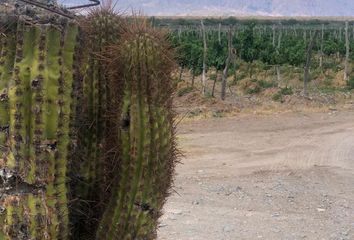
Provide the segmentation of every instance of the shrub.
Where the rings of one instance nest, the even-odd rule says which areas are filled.
[[[274,94],[272,98],[272,100],[276,101],[280,101],[282,98],[282,96],[279,91],[278,93]]]
[[[180,98],[181,97],[192,92],[193,92],[194,88],[190,86],[186,86],[188,87],[184,87],[178,90],[177,94]]]
[[[292,95],[293,93],[293,89],[290,87],[284,87],[286,88],[281,88],[280,93],[283,95]]]
[[[348,81],[347,86],[348,84],[348,88],[351,90],[354,89],[354,77],[351,77]]]
[[[277,93],[273,95],[272,99],[275,101],[281,101],[282,103],[283,99],[283,96],[290,95],[294,94],[293,93],[293,91],[291,87],[284,87],[286,88],[281,88]]]
[[[262,88],[257,84],[254,84],[250,86],[246,91],[247,94],[257,94],[261,92]]]
[[[277,83],[273,81],[271,82],[270,82],[263,80],[259,80],[258,82],[259,86],[265,89],[268,88],[272,88],[277,86]]]

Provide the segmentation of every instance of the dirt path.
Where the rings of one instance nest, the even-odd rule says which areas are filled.
[[[178,165],[175,188],[178,193],[172,195],[166,206],[159,232],[159,240],[184,240],[261,239],[313,239],[354,240],[354,112],[339,112],[335,113],[288,114],[269,116],[253,116],[247,117],[203,120],[181,125],[179,131],[180,144],[185,153],[184,165]]]

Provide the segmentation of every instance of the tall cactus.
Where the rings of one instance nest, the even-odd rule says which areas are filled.
[[[176,156],[172,102],[173,84],[171,76],[174,66],[166,34],[152,28],[142,19],[122,19],[109,8],[102,8],[83,18],[81,23],[49,15],[38,21],[32,22],[20,15],[1,23],[6,31],[0,33],[0,239],[10,240],[103,239],[154,239],[161,211],[171,185]]]
[[[0,71],[1,75],[0,88],[1,95],[0,110],[1,143],[0,160],[1,191],[3,195],[0,201],[2,211],[1,215],[1,239],[67,239],[69,232],[67,189],[67,167],[69,154],[68,149],[70,142],[69,116],[71,114],[75,64],[74,59],[78,30],[76,24],[64,21],[57,25],[45,24],[29,24],[20,17],[15,21],[7,22],[8,30],[2,34],[1,63]]]
[[[110,120],[117,124],[115,140],[106,141],[108,149],[112,149],[112,145],[119,146],[121,153],[117,159],[119,163],[116,181],[116,188],[112,195],[111,200],[102,218],[98,231],[96,239],[155,239],[159,216],[170,186],[175,158],[174,131],[172,104],[173,83],[171,79],[171,74],[173,67],[169,50],[165,35],[149,27],[146,22],[136,20],[124,34],[117,48],[112,50],[113,55],[116,60],[111,63],[111,90],[124,89],[124,93],[117,91],[116,101],[112,106],[117,109],[122,109]]]
[[[106,138],[105,137],[109,131],[109,125],[107,125],[108,114],[107,109],[111,101],[110,90],[108,86],[108,72],[106,64],[107,59],[104,56],[109,46],[117,42],[120,35],[121,18],[108,6],[104,6],[101,8],[95,9],[85,18],[80,21],[81,29],[85,38],[84,47],[88,51],[85,51],[83,56],[84,62],[81,67],[83,73],[82,92],[81,100],[79,102],[80,109],[79,114],[76,119],[79,123],[77,127],[78,133],[78,148],[72,160],[71,171],[73,178],[77,178],[79,181],[72,181],[72,198],[74,201],[71,207],[70,216],[74,231],[73,236],[74,239],[80,237],[84,234],[87,239],[95,234],[94,232],[97,227],[97,218],[99,218],[104,210],[105,203],[109,195],[110,176],[112,173],[104,162],[110,154],[102,149]]]

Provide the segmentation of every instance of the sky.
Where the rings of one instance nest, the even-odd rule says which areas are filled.
[[[180,16],[186,16],[190,15],[201,16],[221,16],[254,15],[277,16],[354,16],[354,0],[111,0],[116,3],[117,9],[121,12],[129,13],[133,11],[140,11],[147,15]],[[90,2],[87,0],[57,0],[66,5],[80,4]]]

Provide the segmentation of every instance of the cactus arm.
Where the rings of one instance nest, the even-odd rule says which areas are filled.
[[[145,124],[150,131],[149,136],[149,140],[147,143],[147,157],[148,159],[144,178],[145,182],[143,190],[142,202],[150,208],[140,212],[136,221],[136,238],[147,238],[151,239],[155,237],[154,235],[155,217],[156,213],[157,201],[155,191],[159,191],[156,187],[155,178],[158,172],[156,168],[157,164],[157,154],[158,152],[156,146],[158,143],[156,140],[157,131],[155,122],[156,117],[154,114],[154,110],[155,106],[153,97],[155,93],[154,90],[155,85],[154,81],[156,80],[153,72],[154,66],[153,58],[154,54],[151,47],[151,41],[145,34],[143,46],[141,50],[143,54],[141,62],[142,61],[147,73],[146,76],[147,78],[145,82],[146,108],[146,115],[148,116],[148,120]]]
[[[9,126],[11,150],[7,158],[7,166],[12,169],[16,169],[19,170],[20,166],[20,162],[24,157],[23,153],[24,149],[23,143],[23,139],[26,133],[25,131],[23,119],[22,119],[24,115],[23,110],[23,106],[21,101],[22,97],[24,91],[21,86],[23,80],[19,77],[24,70],[20,68],[19,64],[23,61],[23,57],[24,53],[23,48],[23,34],[23,23],[19,22],[17,25],[16,35],[17,37],[15,45],[16,47],[16,54],[13,75],[12,79],[9,84],[9,100],[10,126]]]
[[[8,91],[9,83],[14,65],[16,46],[13,42],[15,42],[15,38],[13,32],[10,32],[10,36],[3,37],[1,40],[0,66],[0,127],[0,167],[5,164],[8,151],[9,131],[9,123],[10,119],[9,112],[9,102]]]
[[[46,43],[46,49],[45,74],[44,89],[43,110],[42,110],[44,126],[44,138],[48,144],[54,144],[56,138],[59,114],[57,110],[57,102],[60,89],[59,88],[60,69],[61,53],[60,38],[61,40],[61,33],[53,27],[50,27],[47,32]],[[58,235],[59,221],[57,208],[56,210],[57,200],[56,187],[54,183],[55,167],[55,150],[48,146],[45,150],[44,154],[47,161],[47,172],[48,184],[46,187],[47,207],[51,213],[51,226],[50,224],[49,234],[52,239],[57,239]]]
[[[122,149],[121,180],[107,208],[108,209],[115,209],[112,211],[106,211],[101,221],[97,232],[96,239],[104,239],[108,236],[113,234],[113,229],[117,228],[121,228],[122,222],[119,222],[121,218],[125,219],[128,200],[129,187],[128,182],[130,178],[130,164],[131,159],[130,150],[130,124],[121,129],[120,130],[122,145]],[[131,90],[130,83],[127,83],[124,93],[122,108],[122,118],[131,123],[130,109],[131,103]]]
[[[146,34],[137,33],[128,41],[123,43],[120,59],[125,63],[124,75],[125,87],[122,110],[123,119],[129,116],[129,126],[123,126],[118,137],[121,142],[122,154],[120,176],[116,191],[102,218],[96,239],[155,239],[158,220],[171,180],[171,166],[174,162],[173,143],[174,139],[170,116],[170,108],[169,101],[168,93],[162,94],[171,83],[170,77],[159,71],[161,65],[166,59],[159,60],[162,50],[156,46],[156,39]]]
[[[57,152],[55,156],[55,178],[54,183],[56,187],[56,191],[58,196],[58,203],[56,207],[58,212],[59,224],[59,239],[67,239],[69,232],[68,226],[69,222],[68,216],[67,181],[67,171],[70,139],[69,134],[70,133],[69,122],[71,112],[72,92],[72,88],[74,79],[73,75],[75,47],[78,33],[78,27],[70,22],[66,28],[65,39],[62,51],[62,57],[63,61],[61,70],[62,76],[61,81],[59,81],[59,88],[64,88],[62,93],[59,92],[59,117],[57,135]]]
[[[43,120],[42,115],[43,109],[42,99],[37,99],[43,95],[44,68],[45,50],[45,28],[33,27],[28,26],[26,30],[30,35],[30,39],[28,39],[25,34],[24,40],[32,44],[32,53],[28,56],[28,64],[31,63],[30,70],[30,78],[25,89],[28,103],[29,111],[27,111],[25,117],[27,120],[27,133],[28,143],[27,147],[28,155],[31,165],[30,169],[27,173],[25,180],[27,184],[40,184],[44,183],[46,170],[45,167],[46,164],[41,146],[44,142],[42,134],[43,132]],[[47,235],[47,225],[43,223],[46,216],[43,211],[43,207],[46,203],[43,199],[43,192],[39,193],[28,195],[28,206],[30,218],[30,236],[34,237]]]
[[[132,89],[136,88],[137,93],[132,95],[132,102],[136,108],[132,112],[136,111],[135,120],[132,125],[133,126],[132,133],[133,138],[131,143],[132,153],[136,158],[131,162],[132,168],[134,171],[132,183],[131,193],[130,200],[128,207],[128,211],[126,225],[126,230],[128,230],[128,226],[132,224],[134,221],[129,221],[136,203],[137,196],[139,192],[140,181],[142,177],[143,172],[144,156],[145,129],[144,108],[144,97],[142,89],[143,89],[143,82],[141,66],[141,50],[140,46],[141,44],[141,39],[138,39],[136,45],[136,49],[133,49],[134,52],[133,57],[133,61],[135,60],[137,64],[137,79],[131,79],[137,81],[136,86]]]
[[[35,118],[40,118],[40,114],[36,114],[36,112],[41,112],[35,108],[41,108],[40,104],[36,104],[34,101],[33,96],[37,96],[35,95],[42,90],[38,87],[37,93],[34,93],[34,89],[32,89],[32,83],[38,78],[39,74],[39,58],[40,52],[39,47],[40,43],[41,29],[38,27],[27,27],[26,25],[25,29],[24,44],[25,60],[20,68],[26,69],[26,74],[23,78],[24,97],[22,100],[24,105],[25,115],[24,113],[25,119],[26,134],[25,141],[26,154],[25,157],[25,165],[29,162],[29,170],[26,165],[23,170],[25,174],[25,181],[30,184],[36,183],[39,176],[39,171],[37,170],[37,166],[36,161],[40,161],[39,156],[36,156],[34,149],[35,139],[35,126],[38,121],[40,126],[40,119]]]

